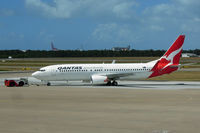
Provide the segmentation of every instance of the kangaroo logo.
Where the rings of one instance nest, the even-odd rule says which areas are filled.
[[[170,63],[167,64],[167,65],[162,68],[162,70],[171,65],[174,64],[174,57],[182,51],[182,47],[180,47],[180,48],[174,51],[167,56],[168,55],[164,55],[163,58],[162,56],[160,60],[165,60]]]

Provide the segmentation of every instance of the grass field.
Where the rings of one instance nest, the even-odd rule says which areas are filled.
[[[200,71],[177,71],[175,72],[170,74],[164,75],[157,77],[149,79],[146,80],[155,80],[170,81],[200,81]]]
[[[70,64],[87,63],[110,63],[114,60],[116,60],[116,63],[145,63],[154,60],[159,59],[159,57],[96,57],[88,58],[90,57],[77,58],[73,58],[69,57],[71,58],[29,58],[19,59],[3,60],[0,62],[0,66],[11,66],[34,67],[41,67],[49,65],[58,64]],[[195,63],[192,65],[198,67],[200,64],[200,58],[196,57],[197,58],[181,58],[180,64]]]

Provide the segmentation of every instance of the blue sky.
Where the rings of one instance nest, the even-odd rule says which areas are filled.
[[[86,50],[89,49],[110,49],[115,46],[124,46],[131,45],[131,48],[136,49],[167,49],[179,34],[185,34],[186,38],[184,46],[184,49],[200,49],[200,7],[200,0],[0,0],[0,50],[11,49],[18,49],[25,50],[29,49],[36,50],[50,50],[50,42],[53,41],[55,46],[59,49],[78,49],[82,48]]]

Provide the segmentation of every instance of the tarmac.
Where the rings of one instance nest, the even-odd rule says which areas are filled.
[[[22,76],[29,78],[32,83],[39,82],[29,76],[31,74],[11,74],[9,75],[0,75],[0,124],[0,132],[5,133],[85,133],[163,133],[180,133],[199,132],[200,110],[200,82],[191,82],[177,81],[173,82],[163,81],[120,81],[118,86],[93,86],[88,83],[72,82],[68,83],[54,82],[48,87],[43,85],[39,86],[33,85],[26,87],[14,87],[12,88],[3,86],[3,77],[7,78],[11,77]]]

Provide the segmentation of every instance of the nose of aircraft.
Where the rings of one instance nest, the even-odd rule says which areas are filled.
[[[37,71],[33,73],[32,74],[33,77],[38,77],[39,73]]]

